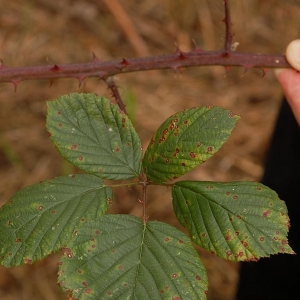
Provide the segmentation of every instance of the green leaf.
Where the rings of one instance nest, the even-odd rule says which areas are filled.
[[[276,193],[267,187],[261,184],[252,182],[234,182],[226,183],[212,182],[182,181],[177,183],[173,186],[172,193],[174,210],[179,221],[188,231],[193,241],[207,250],[223,258],[235,261],[256,260],[262,257],[268,257],[272,254],[281,253],[294,253],[288,244],[287,238],[287,234],[289,226],[289,219],[285,203],[279,199]]]
[[[63,289],[72,291],[72,296],[77,299],[95,299],[114,299],[118,300],[129,299],[179,299],[183,300],[198,299],[206,299],[207,285],[206,273],[198,255],[187,236],[177,229],[167,224],[155,221],[151,221],[145,224],[137,217],[126,215],[106,215],[97,220],[87,223],[79,229],[78,235],[68,244],[69,250],[61,259],[59,265],[59,282]]]
[[[196,107],[179,112],[167,119],[159,128],[153,137],[146,151],[143,161],[144,170],[148,178],[154,182],[159,183],[178,178],[192,170],[214,155],[228,138],[239,117],[233,114],[229,111],[218,107]]]
[[[47,128],[56,147],[63,157],[82,170],[100,177],[104,179],[112,179],[114,180],[134,178],[140,175],[142,153],[140,140],[131,122],[125,114],[120,111],[117,105],[111,103],[106,98],[92,94],[75,94],[67,95],[61,97],[55,101],[48,102]]]
[[[88,221],[104,214],[107,210],[109,201],[111,201],[112,195],[110,188],[104,185],[101,179],[96,176],[85,174],[60,177],[27,187],[14,195],[0,210],[0,263],[6,266],[16,266],[25,263],[31,263],[37,260],[41,259],[65,246],[81,225]]]

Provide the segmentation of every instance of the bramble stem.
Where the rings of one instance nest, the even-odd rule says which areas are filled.
[[[110,77],[105,80],[107,84],[109,89],[111,90],[112,96],[114,98],[118,105],[121,110],[122,111],[126,114],[127,114],[126,110],[126,106],[125,106],[124,102],[123,102],[119,92],[114,80],[113,77]]]
[[[263,69],[263,75],[266,68],[291,68],[284,55],[273,54],[257,54],[253,53],[237,52],[231,49],[232,43],[231,21],[229,5],[229,0],[224,0],[225,16],[223,20],[225,24],[225,40],[223,49],[215,51],[203,51],[197,48],[192,51],[187,53],[183,52],[178,49],[175,53],[170,54],[137,58],[118,59],[107,61],[101,61],[94,56],[92,62],[70,64],[22,67],[15,68],[7,67],[1,60],[0,73],[0,82],[10,82],[14,84],[15,90],[19,82],[26,80],[36,80],[47,79],[52,83],[54,79],[63,78],[77,78],[80,84],[86,77],[96,77],[108,81],[108,84],[121,109],[125,112],[125,106],[122,101],[115,85],[108,77],[118,74],[141,71],[154,70],[171,69],[176,70],[180,68],[203,66],[210,66],[221,65],[226,67],[233,66],[239,66],[243,67],[247,70],[251,68],[256,67]]]
[[[80,82],[87,77],[98,77],[102,79],[118,74],[141,71],[154,70],[171,69],[176,70],[183,67],[210,66],[218,65],[229,66],[241,66],[247,69],[254,67],[265,68],[291,68],[284,55],[260,54],[220,50],[218,51],[203,51],[196,49],[187,53],[177,51],[172,54],[153,56],[138,58],[124,59],[105,61],[94,61],[86,63],[68,64],[49,66],[36,66],[13,68],[8,67],[2,64],[0,68],[0,82],[10,82],[16,85],[20,82],[26,80],[46,79],[51,80],[61,78],[77,78]]]

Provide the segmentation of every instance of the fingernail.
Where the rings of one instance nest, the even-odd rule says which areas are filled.
[[[288,61],[291,65],[293,67],[299,71],[300,71],[300,39],[299,39],[291,42],[288,46],[286,50],[286,56]]]

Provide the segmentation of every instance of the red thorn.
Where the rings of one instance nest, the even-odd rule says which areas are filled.
[[[11,81],[11,82],[14,86],[14,92],[18,91],[17,90],[18,84],[21,82],[19,81]]]
[[[175,54],[178,54],[178,58],[181,60],[186,59],[187,58],[186,54],[179,49],[177,45],[176,44],[176,49]]]
[[[130,65],[130,62],[124,58],[123,58],[121,62],[122,65],[125,66]]]
[[[55,80],[54,79],[50,79],[49,82],[49,88],[52,87],[53,84]]]
[[[262,77],[264,77],[268,71],[268,68],[261,68],[262,72],[263,72]]]
[[[75,77],[78,79],[78,84],[79,82],[78,87],[80,88],[83,82],[86,77],[87,76],[83,76],[79,77]]]
[[[94,52],[92,52],[93,57],[92,62],[99,62],[100,61],[96,56]]]
[[[244,69],[244,71],[242,75],[241,76],[243,77],[247,71],[248,72],[252,67],[253,69],[253,65],[243,65]]]
[[[50,67],[50,71],[55,71],[53,72],[59,71],[62,69],[57,65],[55,64],[51,69]]]
[[[199,48],[199,47],[194,39],[192,41],[194,45],[194,50],[191,52],[195,51],[193,52],[203,52],[203,49]]]
[[[6,69],[7,67],[1,58],[0,63],[1,63],[0,70],[2,69]]]
[[[230,71],[231,67],[232,66],[224,66],[226,73],[226,74]]]

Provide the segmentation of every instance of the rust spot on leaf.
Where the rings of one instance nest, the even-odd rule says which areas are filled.
[[[190,152],[189,154],[191,158],[194,158],[192,159],[196,158],[196,154],[194,152]]]
[[[24,261],[25,264],[32,264],[32,259],[29,258],[25,258]]]
[[[71,146],[71,150],[76,150],[78,146],[76,145],[78,144],[72,144]]]
[[[263,212],[262,216],[264,217],[268,217],[271,213],[271,212],[272,211],[268,210],[264,212]]]
[[[72,252],[70,248],[63,248],[62,252],[63,250],[63,255],[67,256],[68,258],[72,258],[73,256]]]

